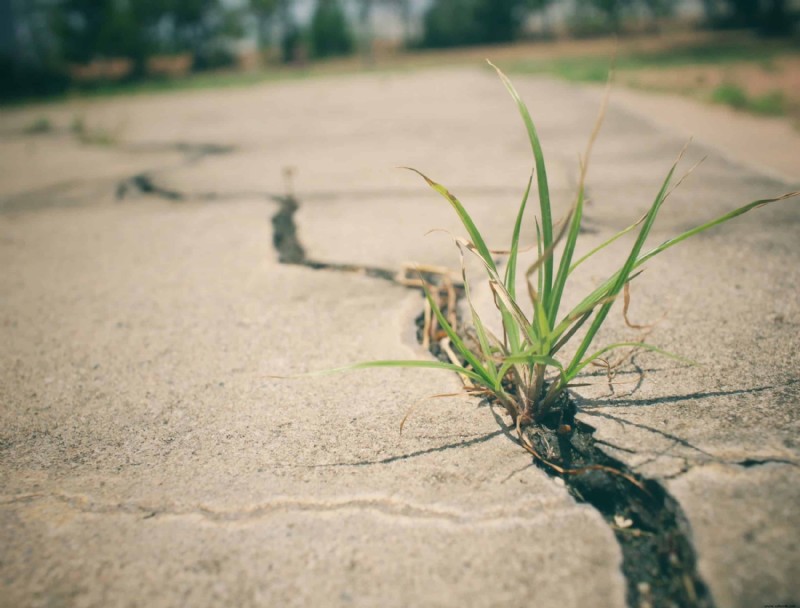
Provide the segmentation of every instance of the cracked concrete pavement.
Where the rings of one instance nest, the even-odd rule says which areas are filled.
[[[273,197],[286,191],[284,167],[294,167],[298,235],[310,259],[395,268],[405,261],[457,265],[449,236],[424,234],[431,228],[460,231],[451,210],[401,165],[416,166],[457,193],[495,246],[505,246],[531,164],[525,133],[499,81],[478,69],[313,80],[245,89],[97,101],[79,109],[96,126],[124,124],[117,143],[104,147],[81,144],[67,134],[73,105],[6,112],[0,119],[0,261],[0,404],[0,606],[322,605],[327,606],[625,606],[620,548],[602,517],[536,468],[480,402],[462,397],[438,399],[418,408],[400,439],[396,430],[407,408],[424,397],[458,390],[457,378],[421,370],[383,370],[279,381],[268,377],[328,368],[363,359],[425,357],[414,338],[414,320],[421,308],[419,293],[363,276],[280,265],[272,244]],[[688,516],[700,571],[719,608],[800,602],[798,549],[800,468],[799,245],[800,207],[793,200],[756,211],[664,254],[634,284],[631,315],[645,322],[666,315],[650,341],[700,362],[695,368],[639,354],[611,397],[601,374],[580,393],[581,419],[595,427],[604,450],[643,474],[663,481]],[[683,142],[672,130],[613,103],[590,172],[584,248],[600,242],[644,211]],[[797,187],[733,162],[711,146],[695,145],[686,163],[707,155],[707,162],[673,194],[652,236],[654,242],[744,202]],[[538,121],[558,208],[568,205],[581,151],[596,111],[597,93],[543,78],[514,79]],[[116,200],[118,183],[144,172],[161,187],[187,195],[180,203],[133,191]],[[578,277],[578,296],[621,255],[618,249],[599,256]],[[51,116],[57,132],[37,136],[21,135],[22,125],[42,111]],[[228,154],[190,154],[185,144],[231,146]],[[623,323],[614,318],[604,337],[624,335]]]

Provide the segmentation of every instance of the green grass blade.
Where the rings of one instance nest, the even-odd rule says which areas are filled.
[[[504,302],[502,299],[496,303],[501,315],[505,336],[508,342],[507,346],[513,354],[520,350],[520,337],[521,329],[514,319],[514,315],[508,307],[512,304]],[[489,276],[490,283],[495,282],[502,286],[502,282],[498,274],[496,266],[487,262],[473,244],[466,242],[462,239],[456,238],[456,243],[460,248],[464,247],[471,253],[476,256],[478,260],[482,262]],[[512,298],[508,302],[513,302],[513,306],[516,306],[516,302]],[[524,313],[522,317],[524,320]]]
[[[551,299],[550,306],[547,312],[549,321],[551,326],[555,325],[555,321],[558,313],[562,296],[570,269],[571,261],[573,256],[580,231],[584,201],[584,197],[583,186],[579,190],[576,203],[559,266],[556,276]]]
[[[751,210],[771,203],[780,201],[795,197],[800,196],[800,191],[794,191],[774,198],[762,199],[749,203],[719,217],[685,232],[664,242],[638,259],[634,267],[640,266],[656,255],[667,249],[688,238],[709,229],[728,221]]]
[[[658,254],[686,239],[699,233],[728,221],[753,209],[772,203],[800,196],[800,191],[793,191],[777,197],[757,200],[740,207],[717,218],[687,231],[666,241],[636,260],[633,269],[638,268]],[[621,269],[605,281],[575,307],[557,327],[553,332],[557,335],[561,334],[568,319],[577,317],[596,306],[596,302],[605,298],[611,287],[620,277]],[[631,229],[644,220],[640,220],[625,229]]]
[[[629,347],[634,348],[641,348],[692,365],[697,363],[681,356],[643,342],[619,342],[608,345],[597,351],[585,359],[575,368],[566,372],[566,376],[567,382],[571,380],[587,366],[608,352],[616,349]]]
[[[346,371],[373,368],[401,367],[408,368],[426,368],[453,371],[466,376],[475,381],[481,383],[485,383],[485,381],[479,374],[455,364],[436,361],[414,360],[381,360],[375,361],[362,362],[338,368],[303,374],[297,377],[315,376],[324,375]]]
[[[614,297],[621,291],[636,263],[642,247],[654,223],[661,206],[666,197],[667,190],[680,158],[674,163],[667,175],[644,221],[629,255],[621,269],[615,274],[615,278],[608,290],[602,297]],[[602,305],[598,310],[587,333],[579,346],[573,359],[567,369],[567,377],[576,365],[577,366],[588,349],[591,343],[614,303],[613,300]]]
[[[607,240],[590,251],[575,262],[571,266],[569,269],[570,274],[581,264],[600,251],[613,243],[621,237],[631,231],[643,222],[646,218],[648,214],[644,214],[635,222],[617,233]]]
[[[551,327],[555,326],[563,292],[571,269],[571,264],[581,227],[585,193],[585,185],[592,151],[604,121],[610,96],[614,68],[612,63],[608,76],[604,95],[591,133],[587,143],[585,151],[580,161],[580,175],[575,204],[573,208],[573,219],[559,266],[548,311],[548,316]]]
[[[495,390],[500,387],[503,379],[508,372],[513,366],[523,364],[527,365],[540,364],[554,367],[563,371],[562,365],[558,361],[551,357],[544,355],[518,354],[505,358],[502,365],[499,370],[496,381]]]
[[[543,253],[543,248],[541,236],[541,231],[539,223],[536,217],[535,226],[536,224],[537,246],[537,258],[541,260]],[[543,287],[543,274],[540,270],[537,274],[537,293],[542,293]]]
[[[542,234],[545,250],[551,245],[553,238],[553,229],[549,189],[544,158],[539,138],[534,124],[527,108],[509,79],[499,68],[490,62],[488,62],[495,70],[511,95],[517,106],[526,128],[535,162],[537,183],[539,198],[542,227]],[[552,257],[544,262],[544,284],[540,292],[547,308],[549,303],[552,283],[553,263]]]
[[[478,339],[480,348],[483,354],[483,358],[488,362],[492,359],[493,355],[487,334],[483,324],[472,303],[469,282],[466,276],[466,272],[463,249],[460,243],[456,241],[459,248],[461,263],[462,276],[466,299],[471,312],[472,320]],[[495,378],[495,368],[493,364],[489,364],[484,368],[493,381]]]
[[[545,352],[549,351],[550,345],[550,338],[551,330],[544,304],[541,299],[537,298],[534,302],[534,321],[533,325],[536,331],[536,333],[541,343],[541,351]]]
[[[556,329],[554,333],[558,336],[558,341],[553,346],[549,353],[554,356],[572,337],[583,325],[591,316],[591,311],[588,312],[584,313],[575,319],[571,327],[567,326],[569,329],[564,329],[565,332],[562,336],[559,332],[560,327]]]
[[[443,314],[438,305],[432,297],[426,285],[423,280],[422,286],[426,297],[440,325],[450,339],[453,345],[456,349],[472,367],[476,374],[481,378],[480,382],[486,386],[491,387],[494,383],[494,370],[490,373],[458,335],[449,323]],[[493,364],[487,361],[488,364],[493,365]]]
[[[501,282],[494,280],[490,280],[489,285],[495,295],[512,316],[516,331],[522,330],[529,340],[534,343],[540,342],[534,328],[525,316],[524,312],[520,309],[516,302],[512,299]],[[516,350],[511,352],[516,355]]]
[[[504,285],[513,299],[516,299],[516,273],[519,239],[523,217],[533,180],[533,174],[531,174],[517,215],[511,242],[510,253],[506,268]]]
[[[454,196],[443,186],[435,182],[419,171],[413,168],[407,167],[402,167],[416,173],[422,177],[428,184],[433,189],[443,196],[449,202],[456,212],[468,233],[470,239],[477,249],[483,259],[496,271],[496,267],[490,251],[473,221],[459,200]]]

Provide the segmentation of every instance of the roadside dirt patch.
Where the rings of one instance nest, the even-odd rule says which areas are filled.
[[[722,65],[697,65],[650,69],[627,70],[619,73],[618,78],[620,84],[660,92],[679,93],[706,100],[713,99],[721,86],[734,87],[743,93],[742,103],[755,103],[758,99],[773,98],[773,104],[763,106],[762,113],[786,114],[796,121],[800,120],[800,57],[782,57],[764,62],[752,63],[737,63]],[[754,110],[758,112],[757,105]]]

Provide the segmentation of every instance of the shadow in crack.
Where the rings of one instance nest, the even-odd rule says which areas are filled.
[[[673,442],[682,446],[698,452],[709,458],[716,459],[713,455],[694,445],[682,438],[668,432],[641,423],[633,422],[629,420],[603,412],[586,412],[593,416],[615,421],[624,426],[629,425],[661,436]]]
[[[780,385],[773,385],[724,391],[702,391],[680,395],[670,395],[649,398],[611,397],[595,399],[581,398],[577,400],[581,410],[590,411],[603,408],[628,406],[641,407],[661,405],[665,404],[727,396],[756,394],[768,391],[777,390],[800,383],[800,379]]]
[[[379,459],[368,460],[370,459],[346,462],[321,463],[308,465],[302,464],[275,464],[271,465],[285,468],[306,468],[310,469],[317,468],[358,467],[388,464],[412,459],[430,454],[443,452],[449,450],[469,447],[489,441],[506,432],[502,429],[465,440],[442,445]]]

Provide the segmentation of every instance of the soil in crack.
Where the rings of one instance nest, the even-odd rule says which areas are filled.
[[[294,265],[300,265],[317,270],[328,270],[360,274],[379,279],[395,282],[397,278],[397,273],[383,268],[362,265],[333,263],[322,262],[308,259],[298,237],[294,216],[299,207],[297,200],[292,196],[276,196],[272,199],[280,205],[278,212],[272,217],[273,231],[273,243],[278,254],[280,263]]]
[[[576,420],[577,407],[566,392],[542,424],[526,427],[525,432],[538,453],[571,473],[563,475],[537,458],[533,461],[550,476],[562,478],[569,491],[578,502],[590,505],[600,513],[614,532],[623,554],[623,573],[626,579],[628,605],[632,608],[714,608],[713,598],[698,573],[689,524],[680,506],[658,481],[645,478],[602,451],[593,437],[594,428]],[[387,270],[322,263],[308,260],[298,238],[294,218],[299,203],[292,197],[273,197],[282,207],[273,217],[274,243],[281,263],[304,265],[316,269],[339,270],[356,270],[377,278],[395,280],[395,274]],[[450,361],[446,353],[434,339],[430,347],[432,354],[443,361]],[[418,340],[422,341],[424,318],[422,314],[416,319]],[[599,465],[606,470],[591,469]],[[629,480],[634,479],[640,487]]]
[[[576,420],[577,407],[567,394],[562,394],[560,400],[542,424],[529,426],[524,431],[538,453],[551,462],[572,473],[563,475],[536,458],[534,463],[550,476],[562,478],[571,495],[579,502],[591,505],[601,514],[614,533],[622,551],[627,603],[632,608],[713,608],[714,604],[709,591],[697,572],[695,553],[691,541],[690,526],[679,505],[659,482],[643,477],[601,450],[593,436],[595,429]],[[430,348],[432,354],[440,360],[450,362],[446,354],[434,341]],[[421,314],[416,320],[418,338],[421,342],[424,320]],[[634,478],[644,491],[629,480]],[[607,470],[591,469],[598,466]]]
[[[561,476],[550,467],[537,460],[536,464],[553,477],[561,477],[576,501],[592,505],[602,516],[614,532],[623,554],[623,570],[627,583],[627,600],[630,607],[713,608],[713,599],[698,573],[689,524],[680,506],[657,481],[643,477],[601,450],[593,436],[595,429],[574,419],[578,408],[568,396],[564,395],[557,411],[552,412],[541,425],[529,427],[524,431],[539,453],[552,462],[574,473]],[[615,475],[607,470],[590,470],[597,465],[618,471]],[[645,490],[636,487],[626,476],[636,480]]]

